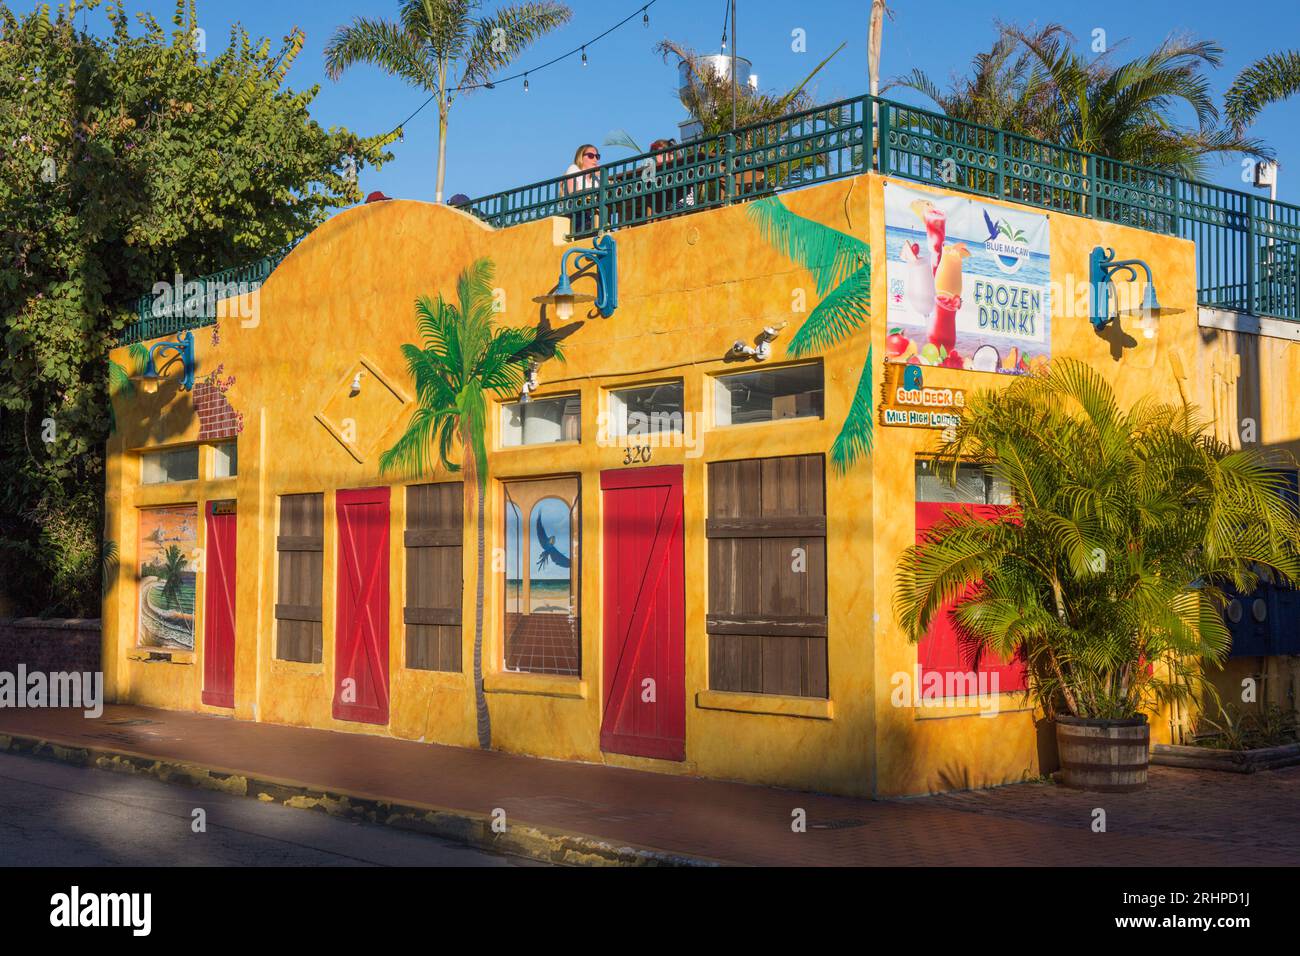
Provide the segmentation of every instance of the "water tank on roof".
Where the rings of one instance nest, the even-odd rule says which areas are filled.
[[[732,58],[728,53],[702,55],[695,58],[695,69],[700,72],[711,70],[723,81],[730,79]],[[757,78],[752,71],[752,63],[746,57],[739,56],[735,58],[737,79],[742,86],[751,85]],[[679,99],[687,106],[691,75],[691,67],[686,60],[680,60],[678,65],[679,77]],[[683,141],[698,137],[701,131],[700,124],[695,118],[691,117],[679,123],[679,138]]]

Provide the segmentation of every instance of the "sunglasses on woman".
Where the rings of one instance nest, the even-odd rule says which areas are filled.
[[[583,154],[585,158],[599,160],[601,157],[599,153],[592,152],[588,152]]]

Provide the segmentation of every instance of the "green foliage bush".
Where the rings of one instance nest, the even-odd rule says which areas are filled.
[[[131,315],[132,302],[159,280],[203,274],[266,255],[314,228],[335,209],[361,199],[355,171],[387,161],[387,137],[363,139],[344,129],[323,129],[308,115],[317,87],[296,93],[283,84],[305,38],[295,27],[278,46],[234,28],[221,51],[215,37],[200,37],[196,5],[179,1],[169,30],[147,13],[131,17],[121,3],[105,7],[112,31],[104,38],[82,32],[68,6],[40,6],[22,16],[0,1],[0,338],[0,588],[22,613],[98,614],[103,446],[109,427],[106,352]]]

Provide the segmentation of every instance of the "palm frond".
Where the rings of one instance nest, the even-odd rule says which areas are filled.
[[[1225,95],[1225,116],[1233,131],[1238,134],[1251,124],[1266,106],[1289,98],[1300,92],[1300,49],[1268,54],[1239,73]]]
[[[872,453],[874,434],[873,350],[869,346],[866,360],[848,414],[831,448],[831,461],[838,474],[844,474],[860,460]]]
[[[821,299],[791,339],[786,352],[793,357],[799,357],[826,349],[848,337],[870,318],[871,290],[871,267],[868,255],[863,266],[853,273]]]
[[[864,241],[816,221],[798,215],[787,209],[778,197],[774,196],[749,203],[748,214],[758,227],[762,238],[788,258],[814,275],[817,296],[823,296],[860,268],[869,256],[870,248]]]

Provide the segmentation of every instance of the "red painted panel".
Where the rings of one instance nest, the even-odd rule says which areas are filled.
[[[944,674],[951,672],[997,674],[998,692],[1023,690],[1025,686],[1025,668],[1022,660],[1016,659],[1008,662],[984,654],[977,667],[972,668],[973,650],[963,645],[950,614],[952,605],[948,605],[932,623],[927,635],[917,644],[922,683],[927,673],[934,671]],[[945,511],[967,512],[991,520],[1002,520],[1015,509],[1005,505],[984,505],[964,503],[917,502],[916,507],[916,530],[918,544],[926,530],[942,521]]]
[[[207,705],[234,708],[236,574],[236,515],[231,508],[229,513],[219,513],[218,502],[208,503],[206,519],[206,549],[203,567],[205,575],[203,673],[202,701]]]
[[[685,759],[684,563],[682,512],[682,467],[672,466],[602,472],[604,609],[603,636],[604,710],[600,744],[603,751],[681,761]]]
[[[389,488],[337,491],[338,560],[337,566],[334,717],[341,720],[386,724],[389,716]]]

